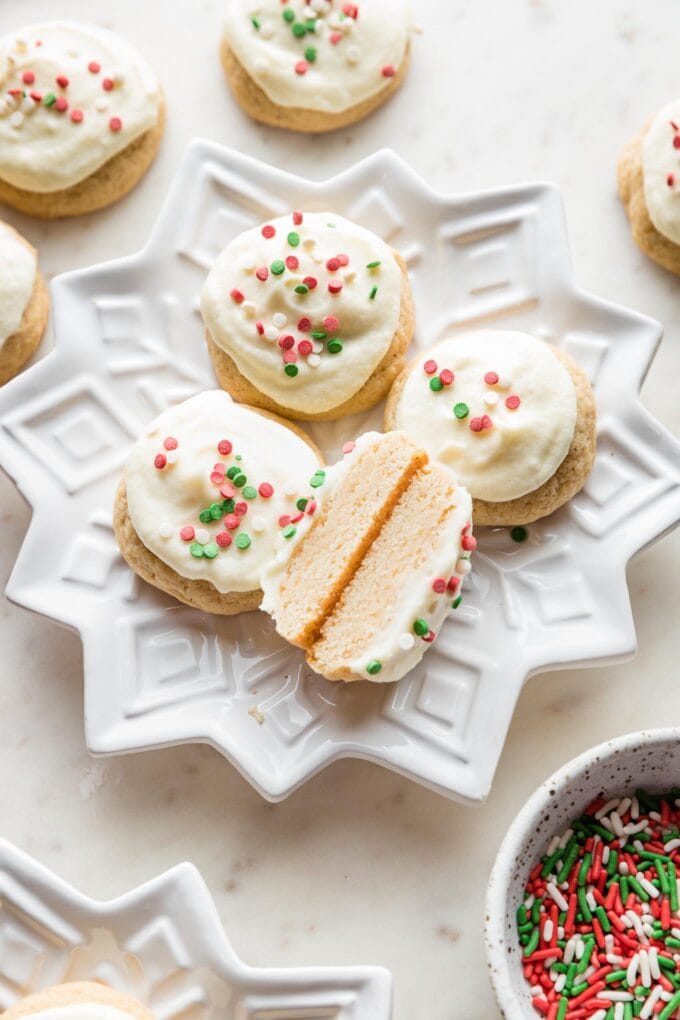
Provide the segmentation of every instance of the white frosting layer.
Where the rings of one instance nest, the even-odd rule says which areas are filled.
[[[191,580],[206,579],[221,593],[257,590],[263,570],[272,557],[281,514],[296,514],[295,499],[308,489],[310,478],[319,465],[313,450],[291,430],[235,402],[223,391],[206,391],[161,414],[131,452],[127,468],[127,489],[129,512],[134,529],[145,546],[180,575]],[[212,506],[216,514],[208,521],[201,521],[199,514]],[[237,475],[232,483],[227,472],[237,466],[245,481]],[[221,454],[217,446],[224,439],[233,446]],[[271,496],[259,490],[264,482],[274,487]],[[221,547],[219,536],[230,535],[231,543]],[[157,456],[168,461],[161,468],[154,466]],[[223,464],[222,480],[215,472],[218,465]],[[186,539],[179,534],[183,528],[189,528]],[[238,544],[246,538],[250,540],[244,549]],[[234,509],[222,504],[232,498]]]
[[[527,334],[511,331],[482,330],[445,339],[417,360],[403,388],[396,411],[396,425],[422,444],[433,458],[445,464],[474,497],[494,502],[510,500],[535,490],[553,475],[566,456],[574,433],[577,415],[576,391],[569,372],[546,344]],[[431,382],[447,369],[454,373],[454,381],[433,392]],[[436,371],[430,374],[423,369],[427,362],[436,362]],[[484,381],[488,372],[498,375],[497,383]]]
[[[361,388],[389,349],[399,322],[403,274],[391,248],[377,236],[335,214],[326,212],[287,215],[239,235],[223,250],[205,282],[201,298],[202,316],[215,343],[230,355],[246,378],[279,404],[294,411],[323,412],[340,405]]]
[[[276,105],[335,113],[351,108],[382,90],[399,69],[405,57],[411,24],[407,0],[360,0],[356,5],[337,0],[228,0],[228,14],[224,29],[227,43],[249,75]]]
[[[93,25],[67,22],[51,22],[27,26],[0,39],[0,178],[17,187],[34,192],[47,193],[65,189],[86,178],[158,122],[160,88],[154,73],[126,40]],[[14,89],[26,94],[11,94]]]
[[[35,281],[37,266],[35,251],[26,243],[7,225],[0,222],[0,350],[6,340],[19,329],[26,308],[31,297]]]
[[[457,486],[455,492],[455,507],[437,536],[431,552],[423,563],[404,575],[401,598],[393,607],[389,623],[370,642],[359,658],[346,664],[353,673],[373,682],[393,682],[399,679],[418,663],[433,639],[431,635],[437,636],[454,603],[458,608],[463,580],[470,570],[471,549],[464,550],[461,546],[465,534],[467,544],[474,546],[472,535],[472,499],[463,486]],[[280,588],[291,554],[312,526],[315,516],[307,513],[296,525],[296,534],[288,540],[281,534],[276,543],[276,552],[262,576],[263,599],[262,608],[276,618],[280,603]],[[380,441],[381,433],[368,432],[358,438],[354,446],[335,464],[325,469],[323,483],[306,494],[317,503],[315,515],[322,511],[324,504],[341,485],[353,461],[365,450]],[[415,620],[423,620],[428,624],[430,641],[414,632]],[[374,674],[366,668],[373,660],[380,663],[380,671]],[[444,591],[435,591],[433,584],[444,580],[447,586]]]
[[[669,104],[657,113],[645,137],[643,147],[643,164],[645,199],[651,220],[658,231],[680,246],[680,99]]]
[[[130,1020],[132,1014],[108,1005],[93,1003],[79,1003],[52,1007],[34,1013],[26,1014],[35,1020]]]

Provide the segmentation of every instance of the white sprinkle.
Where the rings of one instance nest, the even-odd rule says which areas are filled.
[[[455,573],[465,576],[470,573],[472,568],[471,561],[467,559],[462,558],[457,561],[455,569]]]
[[[607,1016],[606,1010],[602,1009],[598,1009],[597,1011],[592,1014],[590,1020],[606,1020],[606,1014]]]
[[[96,101],[94,105],[97,112],[106,112],[109,108],[109,104],[107,100],[101,98]]]
[[[280,329],[282,329],[287,323],[287,318],[285,314],[278,312],[272,316],[273,325]]]
[[[554,927],[552,919],[548,918],[545,922],[543,929],[543,938],[545,942],[549,944],[552,938],[553,932]]]
[[[35,101],[28,96],[23,98],[19,108],[25,113],[30,113],[34,111],[36,107]]]
[[[638,880],[640,884],[645,890],[648,894],[654,898],[659,897],[660,893],[658,889],[646,878],[643,876],[638,874]]]
[[[495,406],[498,402],[498,394],[494,392],[487,392],[484,396],[484,401],[487,406],[491,407]]]
[[[639,961],[638,955],[636,952],[631,959],[628,965],[626,973],[626,982],[629,987],[635,983]]]
[[[617,811],[612,811],[610,818],[611,823],[614,831],[616,835],[620,838],[624,836],[624,829],[622,821]]]
[[[661,976],[658,958],[658,949],[655,947],[650,947],[648,954],[652,979],[658,980]]]
[[[288,483],[284,488],[284,494],[289,497],[297,495],[298,487],[293,483]]]
[[[166,463],[171,465],[176,463],[178,458],[178,454],[176,450],[172,450],[170,451],[166,451],[165,455],[166,457]]]
[[[360,55],[360,52],[357,46],[351,45],[347,50],[346,54],[346,58],[348,63],[354,65],[358,63]]]
[[[277,341],[279,337],[279,332],[276,328],[272,326],[265,327],[264,335],[267,340],[271,342]]]
[[[321,364],[321,359],[318,354],[312,353],[307,358],[307,364],[312,368],[316,368]]]
[[[260,28],[260,34],[262,38],[266,39],[270,39],[273,34],[273,28],[270,22],[264,22]]]
[[[632,797],[631,810],[631,818],[635,820],[639,817],[639,802],[636,796]]]
[[[655,1005],[661,995],[663,989],[661,985],[656,985],[646,1000],[640,1014],[641,1020],[649,1020],[652,1014]]]
[[[313,350],[315,354],[319,354],[325,349],[322,341],[312,340]]]
[[[256,308],[254,303],[249,301],[244,301],[241,305],[242,310],[250,319],[254,316]]]
[[[554,984],[555,992],[559,993],[562,991],[566,983],[566,974],[562,972],[557,979]]]
[[[598,820],[602,819],[604,816],[609,814],[612,810],[616,809],[619,803],[619,798],[614,798],[606,802],[595,814],[595,818]]]
[[[581,960],[584,954],[585,950],[585,943],[582,938],[578,935],[578,942],[577,942],[575,955],[577,960]]]
[[[258,534],[263,532],[266,527],[266,520],[261,516],[255,516],[252,520],[251,526],[253,531]]]
[[[575,938],[573,937],[568,940],[568,941],[565,947],[563,958],[563,962],[567,965],[571,963],[574,957],[576,950],[576,945]]]
[[[499,373],[498,383],[496,384],[499,388],[506,389],[511,388],[511,381],[510,377]]]
[[[649,988],[651,985],[651,971],[649,959],[647,952],[644,950],[640,950],[639,955],[639,960],[641,980],[644,987]]]
[[[59,122],[57,118],[49,118],[46,122],[47,127],[50,132],[56,132],[59,126]]]
[[[590,909],[593,913],[596,909],[597,905],[592,890],[586,893],[586,900],[588,903]]]
[[[561,839],[559,834],[555,834],[551,840],[546,850],[546,856],[551,857],[556,850],[561,846]]]
[[[241,268],[243,271],[248,273],[253,272],[256,267],[256,262],[251,256],[247,256],[242,259],[241,264]]]
[[[404,633],[399,637],[398,642],[399,646],[401,650],[407,651],[414,647],[415,642],[415,638],[409,633]]]
[[[621,801],[617,809],[618,814],[623,817],[630,808],[631,804],[631,799],[625,796]]]
[[[561,910],[567,911],[569,907],[568,902],[553,882],[549,882],[546,887],[547,894],[551,897]]]
[[[672,840],[665,844],[665,849],[667,853],[669,853],[676,849],[680,846],[680,837]]]
[[[196,541],[202,544],[206,544],[209,540],[209,532],[205,529],[197,529],[195,535]]]
[[[602,862],[605,866],[608,863],[610,855],[610,847],[607,843],[603,850],[602,857]]]
[[[171,525],[167,523],[164,523],[159,526],[159,536],[163,539],[169,539],[173,533],[173,529]]]
[[[9,118],[9,122],[11,126],[16,128],[20,127],[23,123],[24,119],[24,114],[17,110],[11,114]]]
[[[624,1006],[623,1002],[616,1002],[614,1009],[614,1020],[624,1020]]]
[[[610,1001],[622,1003],[635,1000],[633,994],[621,991],[607,991],[606,995]]]

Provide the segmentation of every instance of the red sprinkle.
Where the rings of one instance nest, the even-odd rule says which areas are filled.
[[[26,84],[33,84],[35,81],[35,76],[34,72],[30,71],[25,71],[22,76],[22,81]]]
[[[260,321],[258,320],[255,325],[256,325],[256,329],[259,335],[264,335],[264,324]]]
[[[336,45],[341,42],[343,38],[342,34],[338,32],[335,32],[330,35],[330,41],[332,45]]]
[[[433,591],[438,594],[443,594],[446,590],[447,586],[447,582],[445,578],[439,577],[433,581],[432,586]]]
[[[350,3],[345,3],[342,9],[344,14],[348,17],[350,17],[356,20],[358,17],[358,5]]]
[[[65,112],[68,108],[68,101],[63,96],[59,96],[56,100],[54,104],[55,109],[60,112]]]
[[[295,341],[293,335],[286,335],[278,340],[279,347],[285,351],[287,351],[293,348]]]
[[[295,255],[290,255],[286,257],[285,262],[286,267],[293,272],[299,268],[299,260]]]
[[[177,439],[173,437],[169,436],[164,439],[163,445],[166,450],[175,450],[179,446]]]
[[[189,525],[181,528],[179,533],[182,540],[188,542],[194,540],[195,536],[195,530],[193,526]]]
[[[340,266],[345,267],[349,265],[350,260],[348,255],[344,254],[340,254],[336,256]]]
[[[342,454],[347,454],[351,452],[355,449],[356,445],[355,441],[348,441],[342,445]]]
[[[232,543],[232,536],[226,531],[222,532],[218,532],[215,537],[215,540],[218,545],[223,548],[229,547]]]
[[[340,325],[339,321],[337,317],[333,315],[328,315],[323,320],[323,325],[325,330],[329,332],[334,332],[338,330]]]
[[[493,371],[488,371],[484,376],[484,381],[489,385],[495,385],[499,382],[499,377],[497,373]]]
[[[445,387],[452,384],[454,380],[454,373],[448,369],[444,369],[439,375],[440,380]]]
[[[88,70],[94,74],[99,73],[100,69],[100,64],[95,61],[91,61],[88,65]]]
[[[305,511],[307,515],[313,515],[317,507],[317,504],[315,500],[311,500],[308,504]]]
[[[82,110],[76,108],[72,110],[70,115],[71,121],[75,123],[79,123],[83,121],[84,115]]]
[[[303,282],[310,290],[314,290],[318,285],[318,281],[315,277],[309,276],[303,277]]]
[[[231,289],[230,295],[233,301],[239,304],[244,301],[244,296],[242,292],[237,289]]]
[[[278,525],[283,528],[289,525],[291,521],[291,515],[284,514],[279,516],[278,521]]]
[[[430,359],[424,363],[423,368],[424,372],[429,375],[434,374],[437,370],[437,365],[436,361]]]
[[[261,266],[256,270],[255,274],[257,279],[263,282],[267,280],[269,275],[269,269],[265,266]]]
[[[287,364],[291,364],[297,362],[297,355],[294,350],[290,349],[285,351],[283,355],[283,362]]]
[[[235,505],[234,512],[237,516],[242,517],[246,515],[248,511],[248,504],[244,501],[238,501]]]
[[[233,444],[227,439],[221,439],[217,445],[218,452],[223,456],[229,455],[233,449]]]
[[[311,329],[312,325],[311,320],[307,317],[302,317],[298,322],[298,330],[301,332],[307,332]]]
[[[120,131],[122,127],[122,120],[118,117],[112,117],[109,121],[109,127],[111,131],[116,132]]]
[[[68,87],[69,81],[68,76],[60,75],[55,78],[57,84],[62,88]]]
[[[455,592],[459,585],[460,581],[458,577],[452,574],[448,581],[447,588],[449,592]]]
[[[295,225],[301,225],[303,221],[303,213],[299,211],[294,211],[292,215],[293,223]]]
[[[41,102],[43,97],[42,93],[40,93],[36,91],[32,91],[29,96],[36,102]]]
[[[477,542],[476,538],[472,535],[468,535],[463,536],[461,543],[463,550],[468,551],[474,551],[477,546]]]
[[[300,341],[299,341],[297,349],[300,355],[304,357],[310,355],[313,351],[313,343],[309,340],[305,339]]]
[[[516,395],[511,395],[506,398],[505,403],[506,407],[511,410],[514,410],[519,407],[521,402],[520,398]]]
[[[223,472],[219,471],[213,471],[210,475],[210,479],[211,483],[219,487],[223,484],[225,476]]]
[[[326,267],[329,272],[335,272],[339,269],[341,264],[337,258],[329,258],[326,263]]]
[[[675,182],[675,179],[673,173],[669,173],[667,177],[667,184],[669,187],[673,187]]]
[[[432,643],[435,639],[435,634],[431,629],[427,634],[422,637],[422,640],[428,643]]]
[[[680,135],[676,135],[674,138],[673,143],[674,148],[679,149],[680,149]]]
[[[396,74],[396,70],[393,65],[387,64],[382,69],[382,76],[386,78],[393,78]]]
[[[469,426],[470,430],[474,432],[480,432],[483,430],[482,417],[474,417],[470,419]]]
[[[271,498],[274,492],[274,488],[269,482],[264,482],[260,484],[258,490],[259,494],[262,498],[267,499]]]
[[[305,74],[309,68],[309,64],[303,60],[299,60],[295,65],[295,73],[301,76]]]
[[[482,429],[487,430],[492,429],[493,425],[492,419],[485,413],[481,418],[481,423]]]
[[[223,518],[223,522],[226,528],[231,531],[239,528],[241,523],[239,516],[234,513],[229,513]]]
[[[261,231],[263,238],[270,239],[274,237],[276,233],[276,230],[274,226],[270,224],[263,226]]]
[[[113,90],[114,85],[114,81],[110,78],[107,77],[102,80],[102,88],[107,91]]]
[[[235,487],[229,483],[224,483],[220,488],[220,493],[224,499],[231,499],[235,496],[236,491]]]
[[[343,282],[336,278],[332,278],[328,283],[328,291],[332,294],[336,294],[341,292],[343,288]]]
[[[154,465],[156,469],[160,470],[164,469],[167,463],[167,459],[164,454],[158,453],[154,459]]]

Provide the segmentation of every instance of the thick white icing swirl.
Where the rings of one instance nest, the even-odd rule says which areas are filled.
[[[650,217],[657,230],[674,243],[680,245],[680,99],[666,105],[654,118],[643,142],[643,167],[645,200]]]
[[[192,580],[205,579],[221,593],[259,589],[262,571],[272,557],[281,514],[295,515],[295,499],[308,488],[310,478],[319,465],[313,450],[291,430],[231,400],[223,391],[206,391],[161,414],[133,448],[127,466],[127,493],[130,521],[144,545],[181,576]],[[216,514],[207,521],[201,520],[199,514],[213,506]],[[232,468],[240,469],[232,482],[228,474]],[[221,481],[216,466],[224,465]],[[217,444],[227,440],[222,453]],[[274,490],[262,489],[264,482]]]
[[[66,189],[87,177],[157,123],[161,91],[156,76],[131,45],[113,33],[85,23],[51,22],[27,26],[0,38],[0,178],[17,187],[37,193],[48,193]]]
[[[427,561],[404,576],[401,599],[393,606],[389,625],[373,636],[370,643],[357,659],[346,664],[353,673],[373,682],[387,683],[397,681],[418,663],[431,643],[414,633],[414,620],[425,620],[435,638],[454,605],[459,607],[463,582],[471,568],[471,552],[476,543],[472,535],[472,502],[469,493],[460,485],[455,488],[455,507],[437,536],[437,540]],[[262,576],[263,599],[261,608],[269,613],[275,620],[280,606],[280,589],[292,553],[314,523],[314,515],[306,514],[296,525],[296,533],[290,540],[280,535],[276,543],[275,553]],[[308,494],[316,503],[315,515],[322,512],[324,504],[341,485],[353,461],[364,451],[380,441],[381,433],[367,432],[349,444],[342,459],[324,470],[324,482]],[[379,672],[373,674],[366,668],[373,659],[381,664]],[[435,590],[434,583],[447,582],[444,590]]]
[[[85,1003],[79,1002],[71,1004],[51,1007],[28,1014],[33,1020],[131,1020],[133,1014],[109,1005],[98,1003]]]
[[[390,347],[399,322],[403,275],[391,248],[375,235],[331,212],[286,215],[237,236],[221,253],[202,290],[201,307],[204,320],[214,342],[233,358],[240,372],[262,392],[291,411],[323,412],[342,404],[361,388]]]
[[[446,339],[418,358],[405,383],[397,405],[395,427],[404,430],[428,450],[430,456],[444,464],[475,498],[496,502],[510,500],[532,492],[553,475],[566,456],[573,437],[577,414],[576,392],[570,374],[546,344],[527,334],[511,331],[480,330]],[[442,372],[453,372],[453,380],[432,391]]]
[[[366,0],[350,3],[339,0],[229,0],[225,34],[228,45],[249,75],[276,105],[335,113],[351,108],[379,92],[398,71],[405,57],[411,24],[407,0]]]
[[[35,250],[20,238],[15,231],[5,224],[0,222],[0,350],[8,338],[19,330],[25,310],[31,297],[35,281],[37,265]]]

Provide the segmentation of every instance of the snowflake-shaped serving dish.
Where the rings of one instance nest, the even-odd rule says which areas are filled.
[[[194,866],[186,862],[119,898],[102,904],[87,898],[7,842],[0,840],[0,1012],[22,997],[55,984],[74,981],[101,981],[146,1003],[157,1020],[316,1020],[390,1020],[393,982],[388,971],[374,967],[263,969],[250,967],[241,962],[228,941],[205,883]]]
[[[58,277],[52,285],[55,350],[0,392],[0,461],[34,509],[31,524],[7,589],[10,599],[80,631],[84,646],[86,739],[93,753],[118,753],[189,741],[206,741],[224,753],[266,798],[280,800],[333,760],[352,756],[378,762],[448,796],[476,802],[487,795],[519,692],[529,675],[552,668],[607,663],[633,655],[636,641],[625,574],[627,561],[680,520],[680,447],[640,404],[639,389],[662,334],[658,323],[583,293],[573,284],[560,193],[554,185],[539,183],[456,197],[438,196],[392,152],[382,151],[326,182],[310,182],[206,141],[189,146],[158,222],[146,247],[137,255]],[[263,613],[224,619],[186,608],[136,579],[118,555],[111,528],[112,495],[131,443],[156,413],[202,388],[215,386],[196,303],[203,280],[221,248],[240,231],[296,208],[337,211],[375,231],[404,255],[411,275],[417,311],[416,351],[455,331],[490,323],[530,331],[570,352],[587,372],[595,388],[599,412],[597,461],[585,488],[566,508],[528,529],[528,540],[518,545],[506,529],[482,529],[464,599],[421,664],[396,685],[333,685],[311,673],[299,652],[282,642]],[[312,435],[332,460],[345,440],[381,423],[381,410],[312,428]]]

